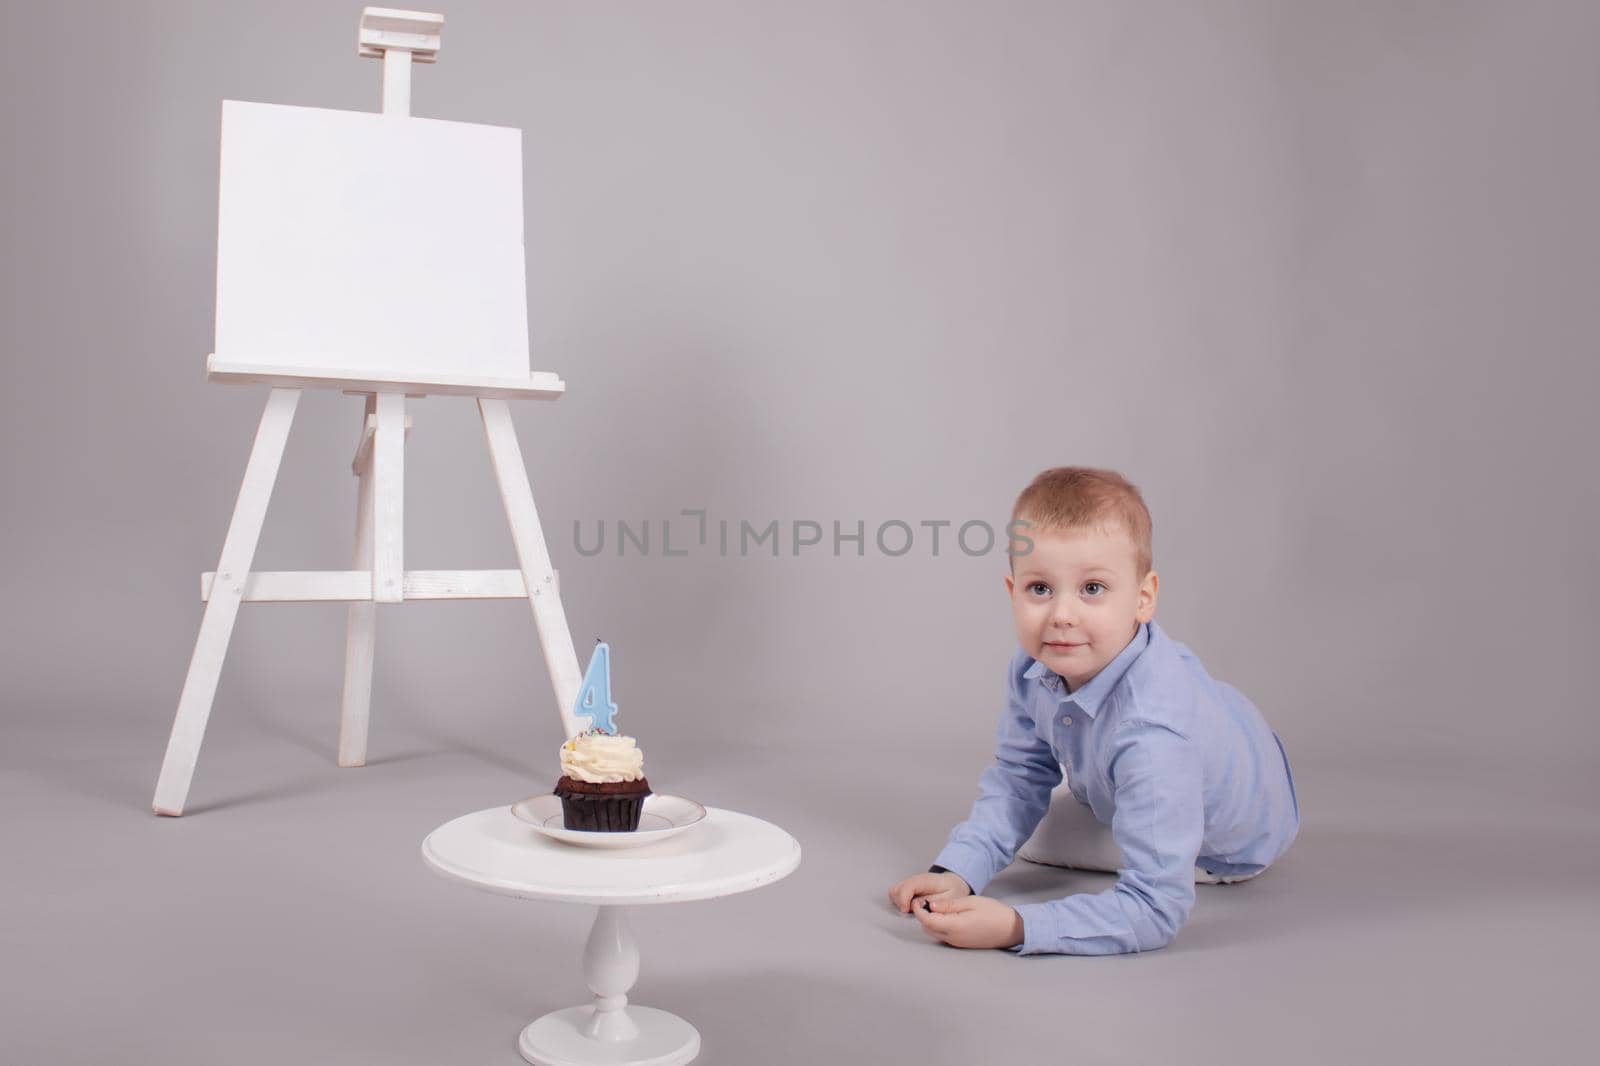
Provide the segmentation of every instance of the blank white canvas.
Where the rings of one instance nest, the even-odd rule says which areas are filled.
[[[221,361],[288,368],[314,367],[525,378],[529,372],[523,238],[520,130],[372,113],[223,101],[219,205],[216,354]]]

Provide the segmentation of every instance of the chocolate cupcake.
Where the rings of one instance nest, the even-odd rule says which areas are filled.
[[[566,829],[599,832],[631,832],[637,830],[644,800],[650,791],[647,780],[593,783],[562,776],[553,791],[562,799],[564,825]]]
[[[561,749],[562,774],[553,791],[562,801],[564,827],[570,830],[598,832],[631,832],[637,830],[645,797],[650,794],[650,787],[642,772],[642,755],[633,738],[591,730],[566,742]]]

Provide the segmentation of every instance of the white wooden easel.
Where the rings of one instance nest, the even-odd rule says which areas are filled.
[[[555,373],[500,376],[449,372],[449,368],[391,369],[375,365],[300,366],[226,358],[221,348],[222,298],[219,279],[219,350],[207,360],[208,381],[264,383],[271,386],[215,573],[201,575],[204,611],[152,804],[158,815],[182,815],[238,608],[242,602],[349,602],[338,765],[362,766],[366,759],[375,635],[375,605],[414,599],[528,598],[567,737],[580,731],[573,712],[582,676],[507,403],[510,398],[558,399],[566,386]],[[405,399],[429,395],[470,396],[476,400],[520,565],[518,570],[456,571],[406,571],[403,558]],[[303,388],[332,388],[366,396],[365,416],[352,467],[359,481],[355,559],[349,571],[251,572],[253,558],[299,396]],[[383,115],[386,121],[427,122],[409,119],[411,64],[435,62],[444,19],[436,14],[367,7],[361,19],[359,54],[383,60]],[[526,370],[526,323],[524,311],[522,368]],[[517,287],[522,275],[518,232]],[[228,121],[225,104],[225,162]]]

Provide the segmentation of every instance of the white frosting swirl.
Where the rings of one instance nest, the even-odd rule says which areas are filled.
[[[588,783],[607,783],[638,780],[644,776],[642,772],[642,753],[631,736],[585,733],[566,742],[561,748],[560,759],[563,774]]]

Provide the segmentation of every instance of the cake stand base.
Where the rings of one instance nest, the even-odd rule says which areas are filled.
[[[630,1004],[625,1011],[639,1030],[637,1036],[619,1041],[598,1040],[584,1032],[595,1012],[592,1006],[571,1007],[542,1016],[522,1031],[518,1044],[522,1057],[536,1066],[676,1066],[692,1061],[700,1052],[700,1035],[692,1025],[670,1012]]]

